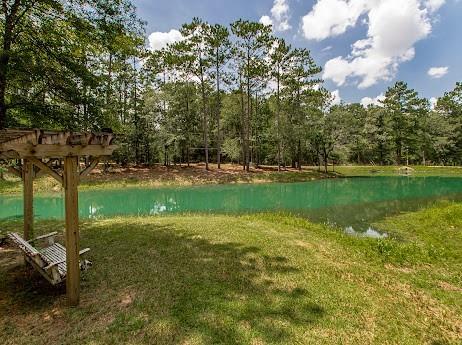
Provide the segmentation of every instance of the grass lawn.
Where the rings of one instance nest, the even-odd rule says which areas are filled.
[[[81,307],[74,309],[66,309],[64,291],[52,288],[36,274],[27,270],[16,250],[4,247],[0,251],[0,344],[271,344],[461,344],[462,337],[462,204],[442,204],[433,208],[388,219],[376,226],[393,234],[392,239],[378,240],[348,236],[335,229],[313,224],[289,215],[262,214],[236,217],[199,215],[109,219],[81,223],[82,247],[91,247],[90,258],[95,264],[85,275],[82,284]],[[62,222],[39,222],[36,227],[37,233],[62,230]],[[19,229],[19,223],[2,223],[1,227],[7,230]]]

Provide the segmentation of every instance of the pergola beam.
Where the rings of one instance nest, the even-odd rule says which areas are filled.
[[[42,176],[47,174],[47,172],[41,169],[36,166],[37,170],[35,176],[35,178],[43,177]],[[51,159],[49,161],[45,163],[45,162],[41,161],[45,164],[51,169],[53,168],[51,167],[54,161],[55,160]],[[55,172],[59,174],[60,173],[54,170]]]
[[[52,169],[47,165],[40,160],[34,157],[28,157],[27,159],[40,169],[42,171],[50,175],[51,176],[61,184],[63,184],[63,177]]]
[[[100,145],[71,145],[49,144],[40,144],[36,145],[25,143],[14,144],[6,143],[4,144],[0,144],[0,151],[14,151],[22,158],[28,157],[43,158],[57,158],[69,156],[110,156],[117,146],[113,145],[106,146]]]
[[[98,158],[94,158],[90,164],[90,165],[80,172],[80,177],[84,177],[88,175],[99,163],[100,161],[100,157],[96,157]]]
[[[11,151],[3,151],[3,153],[0,149],[0,159],[5,160],[9,160],[18,159],[20,158],[18,154],[16,152],[9,150]]]

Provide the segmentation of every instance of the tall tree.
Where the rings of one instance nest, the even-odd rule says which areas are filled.
[[[321,82],[320,78],[315,78],[315,75],[321,72],[321,68],[317,66],[314,60],[311,56],[310,51],[306,49],[293,49],[290,53],[287,70],[283,77],[284,90],[288,116],[287,127],[288,132],[286,136],[291,157],[292,167],[301,169],[302,145],[302,137],[307,128],[309,114],[305,112],[311,108],[313,104],[318,105],[323,104],[323,96],[322,92],[318,92],[316,88]]]
[[[415,130],[418,120],[418,113],[424,105],[415,90],[409,89],[406,83],[400,81],[388,89],[385,94],[385,98],[383,102],[384,107],[391,119],[392,134],[394,143],[395,155],[396,162],[398,165],[402,164],[404,150],[406,153],[406,157],[408,157],[410,151],[415,150],[416,136]]]
[[[209,29],[209,24],[205,23],[200,18],[194,18],[191,23],[183,25],[180,31],[184,39],[181,43],[185,49],[184,53],[190,56],[191,66],[190,64],[191,71],[199,80],[201,93],[201,97],[203,130],[203,135],[205,158],[205,162],[206,170],[209,170],[209,102],[209,87],[207,77],[207,72],[210,67],[211,62],[208,58],[207,51],[207,38],[206,34]]]
[[[282,163],[282,145],[281,102],[281,84],[283,76],[286,71],[287,66],[290,56],[291,46],[286,44],[285,40],[281,39],[276,39],[270,51],[271,64],[272,66],[271,75],[276,84],[276,125],[277,155],[277,159],[278,171],[280,171]]]
[[[217,165],[219,170],[221,167],[221,147],[223,139],[222,136],[221,121],[221,84],[223,80],[224,73],[224,69],[230,57],[230,49],[231,45],[229,37],[229,32],[227,28],[218,24],[206,26],[206,32],[205,30],[208,57],[211,65],[213,67],[211,75],[215,80],[216,90],[215,88],[216,97],[214,110],[217,123]]]
[[[244,85],[246,93],[246,100],[245,115],[243,119],[243,164],[245,169],[249,172],[250,166],[250,141],[251,101],[253,93],[253,84],[258,77],[267,74],[268,68],[265,58],[271,45],[271,27],[259,23],[242,20],[239,20],[231,24],[231,28],[232,32],[235,36],[234,47],[234,55],[238,62],[240,85]]]

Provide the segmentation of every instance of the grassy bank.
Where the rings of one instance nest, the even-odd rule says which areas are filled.
[[[342,176],[398,176],[400,167],[394,166],[339,166],[335,167],[335,171]],[[410,176],[425,177],[431,176],[454,177],[462,177],[462,167],[431,166],[411,166],[409,174]]]
[[[237,217],[196,215],[138,218],[119,218],[82,223],[82,246],[92,247],[90,258],[95,263],[82,282],[82,303],[79,309],[66,309],[63,292],[51,288],[36,275],[27,271],[16,251],[4,247],[0,252],[0,343],[5,344],[245,344],[399,344],[459,344],[462,340],[462,204],[446,204],[426,210],[388,219],[376,226],[394,235],[392,239],[378,240],[348,236],[339,231],[287,215],[266,214]],[[63,228],[60,222],[43,222],[38,224],[38,233]],[[8,223],[1,226],[8,230],[17,229],[18,224]]]
[[[146,187],[183,186],[214,184],[253,183],[284,182],[300,182],[333,177],[337,175],[330,173],[326,174],[315,169],[306,168],[301,171],[290,169],[280,172],[274,167],[252,168],[250,172],[243,171],[241,166],[236,165],[224,164],[221,170],[213,166],[209,172],[201,165],[193,165],[189,167],[166,167],[115,169],[108,173],[104,173],[100,170],[97,170],[81,182],[80,189],[105,189],[129,187]],[[6,174],[6,180],[0,180],[0,194],[13,194],[22,193],[21,179]],[[59,183],[50,177],[43,177],[34,181],[34,188],[37,193],[61,190]]]
[[[244,172],[240,166],[225,164],[220,171],[213,166],[210,171],[206,171],[202,165],[194,165],[190,167],[169,167],[115,169],[108,173],[97,170],[81,182],[80,189],[105,189],[129,187],[143,187],[186,186],[208,184],[255,183],[282,182],[301,182],[325,178],[359,176],[397,176],[399,168],[392,166],[343,166],[335,167],[335,172],[326,173],[318,171],[317,167],[306,167],[301,171],[294,169],[288,169],[278,172],[276,167],[270,167],[252,168],[250,172]],[[427,167],[415,166],[411,172],[411,176],[445,176],[452,177],[457,176],[462,177],[462,167]],[[0,194],[16,194],[21,193],[22,187],[20,179],[6,174],[6,180],[0,180]],[[60,191],[61,187],[52,177],[42,177],[34,181],[34,190],[38,193]]]

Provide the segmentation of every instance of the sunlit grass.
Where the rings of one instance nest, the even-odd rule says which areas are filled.
[[[63,291],[51,288],[37,275],[29,273],[13,251],[0,251],[0,344],[201,344],[380,344],[389,343],[412,344],[459,344],[462,340],[462,275],[460,243],[462,230],[462,204],[445,204],[423,211],[390,218],[376,226],[394,235],[390,239],[379,241],[372,239],[348,236],[335,229],[313,224],[303,219],[281,214],[261,214],[236,217],[200,215],[109,219],[82,223],[82,247],[92,247],[90,258],[95,263],[82,282],[82,303],[78,309],[66,309]],[[40,222],[37,226],[37,233],[62,230],[62,222]],[[2,227],[7,230],[17,229],[19,223],[5,223]]]

